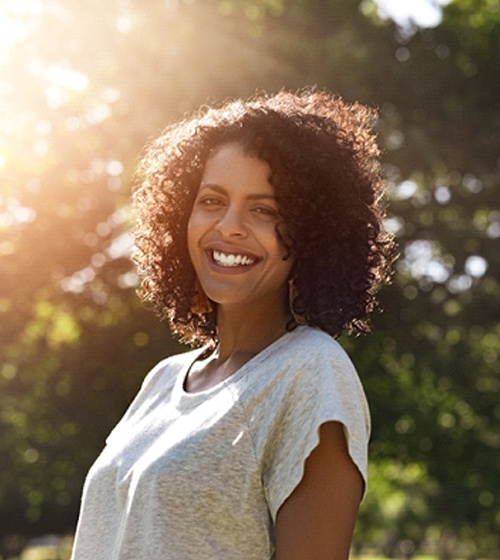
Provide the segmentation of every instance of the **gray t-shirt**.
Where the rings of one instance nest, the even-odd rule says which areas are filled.
[[[304,326],[287,333],[248,362],[229,378],[208,390],[196,393],[185,393],[183,386],[189,367],[200,354],[199,350],[175,356],[161,362],[147,376],[140,391],[124,416],[109,436],[106,446],[87,475],[72,560],[266,560],[274,558],[274,524],[278,510],[302,479],[305,460],[318,443],[319,426],[328,421],[338,421],[344,425],[350,455],[366,481],[369,413],[362,387],[353,365],[339,344],[323,331]]]

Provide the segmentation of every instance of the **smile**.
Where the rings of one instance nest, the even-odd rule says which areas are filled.
[[[246,255],[238,254],[226,253],[216,250],[212,250],[212,258],[215,263],[220,266],[224,267],[228,267],[249,266],[255,263],[257,259]]]

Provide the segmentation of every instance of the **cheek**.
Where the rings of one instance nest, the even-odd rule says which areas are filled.
[[[199,213],[194,209],[191,213],[188,221],[187,228],[187,232],[188,240],[196,236],[200,227],[200,220]]]
[[[189,256],[194,267],[200,262],[201,254],[200,242],[208,231],[210,230],[210,225],[200,214],[193,211],[187,225],[187,243]]]

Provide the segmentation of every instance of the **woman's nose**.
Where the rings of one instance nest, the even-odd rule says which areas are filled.
[[[237,236],[239,237],[243,237],[247,234],[242,212],[234,206],[228,206],[215,227],[222,235],[229,237]]]

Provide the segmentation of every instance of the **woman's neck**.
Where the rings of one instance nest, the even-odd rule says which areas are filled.
[[[286,326],[289,320],[285,309],[263,309],[256,305],[249,308],[226,308],[220,305],[217,311],[217,330],[219,342],[218,357],[218,362],[224,362],[231,358],[244,355],[250,359],[283,335],[286,331]]]
[[[287,313],[282,305],[267,305],[261,302],[250,306],[229,306],[219,305],[217,311],[217,327],[219,342],[217,350],[210,356],[193,364],[185,381],[185,390],[189,392],[196,392],[206,390],[223,381],[232,375],[254,357],[279,338],[285,333],[288,320]]]

